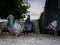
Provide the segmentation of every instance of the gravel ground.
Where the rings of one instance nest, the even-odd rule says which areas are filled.
[[[0,45],[60,45],[60,37],[59,36],[55,36],[49,35],[39,34],[41,35],[33,35],[29,37],[30,36],[21,36],[14,38],[12,36],[6,35],[0,36]]]

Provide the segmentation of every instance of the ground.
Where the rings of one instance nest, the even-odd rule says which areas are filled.
[[[31,36],[21,36],[14,38],[12,36],[8,35],[4,35],[2,36],[1,34],[0,39],[0,45],[60,45],[60,37],[58,36],[49,35],[41,34],[37,35],[35,34]]]

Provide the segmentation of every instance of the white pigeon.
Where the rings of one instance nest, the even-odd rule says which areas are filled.
[[[57,27],[57,21],[55,20],[51,22],[48,26],[48,28],[53,29],[54,31],[55,27]]]

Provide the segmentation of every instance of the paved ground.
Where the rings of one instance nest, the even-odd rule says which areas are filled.
[[[24,36],[20,36],[14,39],[12,36],[3,35],[5,36],[0,36],[0,45],[60,45],[60,37],[58,36],[46,35],[41,34],[39,35],[34,35],[30,37]]]

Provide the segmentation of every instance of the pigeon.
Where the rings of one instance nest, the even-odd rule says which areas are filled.
[[[18,35],[22,32],[23,28],[21,27],[23,27],[20,23],[19,24],[17,20],[15,20],[13,15],[10,15],[6,18],[8,19],[8,23],[7,26],[9,31],[17,36]]]

